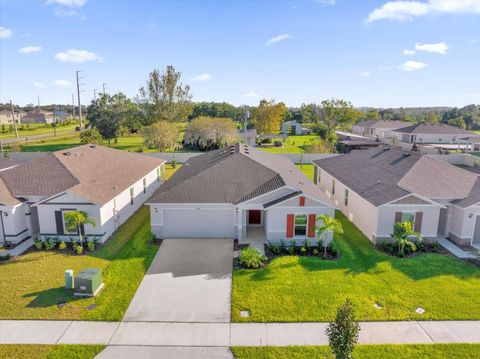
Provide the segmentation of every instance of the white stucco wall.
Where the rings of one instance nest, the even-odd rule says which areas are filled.
[[[453,205],[449,207],[450,220],[449,225],[450,239],[451,239],[461,244],[469,245],[472,241],[474,233],[475,221],[478,215],[480,217],[480,206],[474,206],[464,209]]]
[[[2,215],[1,219],[3,223],[3,227],[0,232],[3,232],[3,234],[0,238],[0,244],[5,242],[15,244],[20,242],[27,237],[31,235],[31,227],[29,221],[29,216],[27,215],[30,211],[29,210],[29,206],[26,202],[14,207],[1,205],[0,206],[1,215]]]
[[[414,139],[412,142],[412,134],[400,134],[398,137],[401,141],[406,142],[426,143],[433,144],[451,144],[458,143],[459,138],[466,137],[458,134],[416,134]]]

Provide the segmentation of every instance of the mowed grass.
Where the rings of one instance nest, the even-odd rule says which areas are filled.
[[[101,345],[0,345],[0,358],[5,359],[16,359],[20,358],[37,359],[62,359],[66,358],[71,359],[92,359],[105,348]]]
[[[353,359],[439,359],[450,359],[454,358],[471,359],[480,357],[480,344],[433,344],[431,345],[361,345],[356,347],[353,353]],[[298,346],[296,347],[232,347],[232,351],[237,359],[305,359],[315,358],[334,359],[334,355],[331,352],[330,348],[326,346],[308,346],[302,347]]]
[[[32,124],[26,125],[18,124],[18,133],[19,137],[33,136],[37,135],[50,134],[54,135],[54,130],[51,125],[39,124]],[[70,132],[75,130],[75,128],[79,124],[69,124],[67,125],[59,125],[56,129],[57,134],[64,132]],[[15,134],[14,129],[12,132],[0,133],[0,139],[6,139],[15,138]],[[4,125],[8,128],[9,128],[9,125]]]
[[[0,296],[0,319],[38,319],[101,320],[112,321],[121,320],[136,290],[159,247],[149,242],[150,226],[149,209],[144,205],[124,224],[104,246],[95,252],[78,256],[60,251],[33,251],[21,256],[17,260],[0,266],[0,281],[1,285]],[[81,269],[97,267],[102,269],[105,287],[97,297],[80,299],[73,296],[73,292],[64,290],[64,270],[73,269],[76,275]],[[65,301],[65,306],[58,308],[57,303]],[[96,304],[94,309],[88,310],[87,305]]]
[[[344,215],[337,211],[337,217],[341,220],[345,234],[335,236],[342,256],[336,261],[327,261],[312,257],[286,256],[275,258],[265,269],[255,270],[238,269],[234,271],[232,301],[232,319],[236,322],[288,322],[331,321],[334,317],[337,308],[346,298],[350,298],[357,307],[356,313],[359,320],[407,320],[420,319],[429,320],[480,319],[480,268],[452,257],[438,254],[423,254],[410,258],[396,258],[377,251],[373,245]],[[240,318],[240,311],[246,309],[250,311],[250,318]],[[425,314],[421,315],[414,312],[418,306],[426,310]],[[377,303],[384,307],[378,310],[373,306]]]
[[[314,169],[313,164],[306,164],[300,165],[302,164],[296,164],[297,167],[307,176],[310,181],[313,181],[314,171]]]
[[[268,147],[256,147],[259,149],[267,151],[267,152],[279,154],[283,153],[287,153],[300,154],[305,152],[304,146],[313,142],[317,140],[320,137],[317,135],[303,135],[301,136],[289,136],[285,143],[283,147],[273,147],[273,145]],[[272,144],[276,140],[272,139]],[[282,138],[278,138],[277,140],[282,140]]]

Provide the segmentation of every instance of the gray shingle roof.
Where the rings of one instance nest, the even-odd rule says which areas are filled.
[[[353,151],[349,154],[315,161],[313,162],[358,194],[374,205],[379,206],[390,202],[411,193],[416,193],[431,199],[444,199],[453,200],[468,197],[477,177],[473,174],[431,157],[392,148],[390,149],[374,149],[358,151]]]
[[[462,129],[445,124],[417,124],[395,130],[393,131],[401,133],[418,134],[448,134],[469,135],[473,135],[473,133],[463,130]]]
[[[469,194],[466,198],[452,201],[452,203],[453,203],[460,207],[465,208],[476,205],[476,204],[480,203],[480,177],[478,178],[477,178],[476,182]]]
[[[267,193],[285,186],[290,186],[297,190],[320,200],[324,199],[322,192],[312,183],[307,178],[291,161],[286,158],[249,147],[241,144],[228,147],[190,158],[166,183],[159,188],[149,201],[149,203],[226,203],[237,204]]]

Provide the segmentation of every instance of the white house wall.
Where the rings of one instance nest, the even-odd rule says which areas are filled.
[[[27,203],[23,203],[15,207],[0,205],[0,209],[2,217],[3,226],[2,230],[4,235],[0,239],[1,244],[5,239],[5,242],[15,244],[20,242],[26,238],[31,235],[31,228],[29,224],[29,207]]]
[[[449,238],[458,244],[463,245],[470,245],[474,234],[475,219],[480,215],[480,206],[475,206],[464,209],[456,206],[451,205],[449,209],[450,220],[449,233]]]

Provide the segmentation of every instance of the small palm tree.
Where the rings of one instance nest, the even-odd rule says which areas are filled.
[[[64,221],[65,219],[65,226],[67,230],[72,232],[77,231],[79,238],[80,243],[83,244],[83,237],[81,231],[81,227],[85,224],[89,224],[95,227],[96,225],[95,219],[89,217],[87,213],[83,211],[75,210],[77,211],[71,211],[65,212]]]
[[[334,233],[341,234],[343,233],[342,225],[340,221],[332,217],[327,214],[317,216],[316,220],[317,224],[320,220],[323,224],[319,224],[316,229],[318,239],[321,240],[324,235],[330,231]],[[324,256],[326,256],[327,246],[326,241],[324,241]]]
[[[421,234],[414,231],[414,222],[410,221],[406,221],[404,222],[399,222],[395,223],[394,228],[394,232],[392,236],[398,246],[398,254],[401,258],[405,256],[405,247],[409,247],[413,252],[416,251],[416,245],[411,239],[422,240]]]

